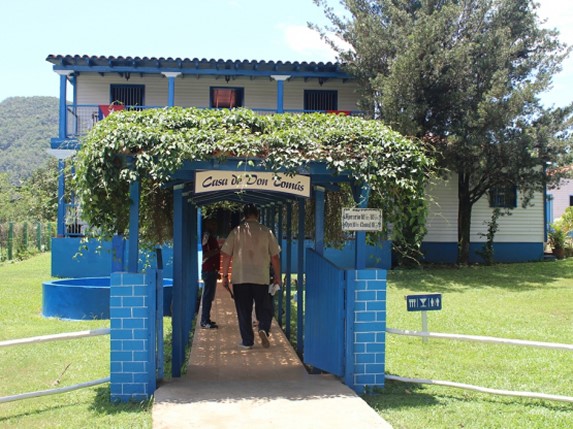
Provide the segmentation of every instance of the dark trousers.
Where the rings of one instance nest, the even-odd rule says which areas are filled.
[[[248,346],[254,344],[254,335],[252,323],[252,317],[253,301],[255,305],[255,312],[258,322],[258,329],[263,330],[269,335],[273,314],[271,296],[268,292],[268,285],[264,285],[243,283],[243,284],[233,284],[234,298],[238,318],[239,328],[243,344]]]
[[[200,323],[205,324],[210,321],[210,315],[212,304],[215,294],[217,278],[218,278],[218,271],[211,271],[209,272],[203,272],[202,276],[204,283],[204,287],[202,297],[202,309]]]

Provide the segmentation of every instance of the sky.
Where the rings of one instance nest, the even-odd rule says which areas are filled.
[[[94,2],[71,0],[2,0],[0,19],[0,101],[13,96],[59,96],[59,79],[45,59],[50,54],[68,55],[195,58],[204,59],[286,61],[335,61],[335,54],[307,26],[307,22],[327,24],[323,12],[310,0],[101,0]],[[560,40],[573,46],[573,2],[561,0],[540,0],[539,16],[548,20],[546,25],[560,29]],[[564,106],[573,100],[573,53],[565,62],[562,72],[554,78],[553,89],[541,98],[547,106]],[[331,5],[336,5],[339,0],[330,0]]]

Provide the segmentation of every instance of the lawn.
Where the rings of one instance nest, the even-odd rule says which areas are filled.
[[[0,397],[35,391],[51,389],[109,377],[109,335],[71,340],[0,348]],[[109,383],[61,394],[28,399],[0,404],[0,428],[63,428],[67,429],[84,428],[151,428],[151,402],[113,405],[109,403]],[[0,341],[26,337],[109,327],[109,320],[89,321],[65,321],[42,317],[42,281],[50,280],[50,253],[44,253],[25,261],[0,265]]]
[[[459,268],[436,268],[420,270],[396,270],[388,273],[388,326],[401,329],[421,330],[420,313],[406,311],[405,294],[435,292],[443,294],[443,309],[428,314],[430,331],[478,335],[573,344],[573,259],[553,262]],[[387,373],[405,377],[445,380],[507,390],[529,391],[573,397],[573,352],[433,339],[424,344],[420,338],[387,335]],[[388,381],[384,390],[364,397],[395,429],[492,428],[573,428],[573,403],[495,396],[446,387],[409,384]],[[0,396],[65,386],[109,376],[109,337],[103,336],[68,341],[0,348]],[[151,402],[115,405],[109,404],[109,386],[103,385],[62,394],[0,404],[0,428],[151,428]],[[104,327],[110,326],[108,321],[63,321],[41,317],[41,282],[49,279],[50,254],[42,254],[23,262],[0,265],[0,340]]]
[[[442,293],[444,309],[428,313],[429,331],[573,344],[573,259],[560,261],[504,265],[489,267],[443,268],[417,270],[397,270],[388,273],[388,327],[421,331],[421,313],[407,311],[404,296],[413,293]],[[386,373],[405,377],[451,381],[504,390],[527,391],[573,397],[573,352],[524,347],[433,339],[424,344],[421,338],[400,336],[388,334]],[[389,381],[381,392],[364,398],[396,429],[467,428],[573,428],[573,403],[490,395],[447,387],[411,384]]]

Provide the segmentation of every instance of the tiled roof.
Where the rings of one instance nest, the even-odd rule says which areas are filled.
[[[222,74],[226,73],[233,74],[256,75],[287,74],[317,76],[323,75],[327,77],[349,77],[343,72],[340,63],[326,62],[307,62],[239,60],[157,57],[141,57],[70,55],[50,55],[45,59],[54,65],[54,69],[67,70],[117,71],[146,72],[178,71],[187,74]]]

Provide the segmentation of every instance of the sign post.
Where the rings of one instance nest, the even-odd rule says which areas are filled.
[[[436,311],[442,309],[442,294],[425,294],[421,295],[406,295],[407,311],[421,311],[422,327],[422,332],[426,334],[428,333],[427,311]],[[423,342],[428,342],[428,336],[422,337]]]

